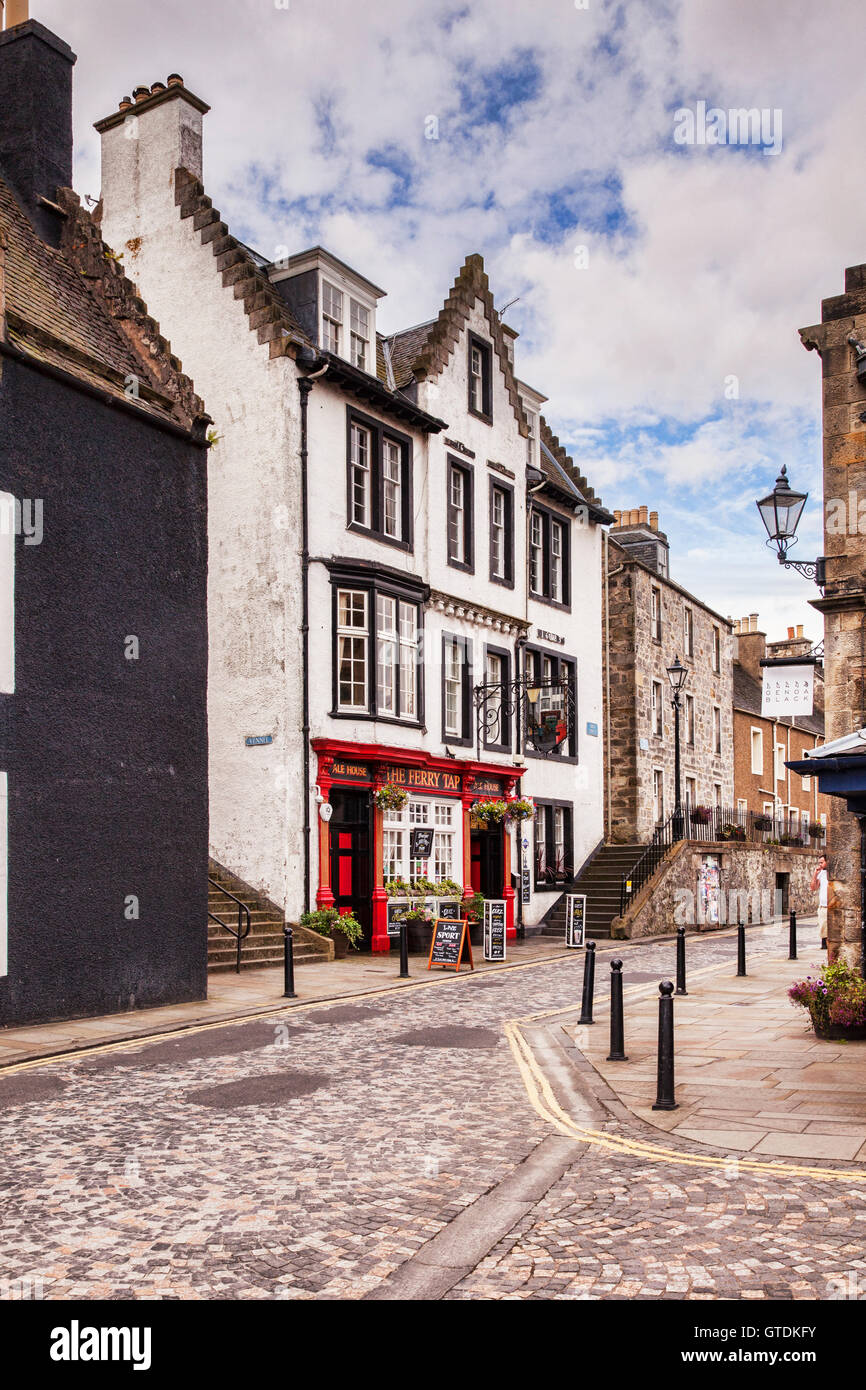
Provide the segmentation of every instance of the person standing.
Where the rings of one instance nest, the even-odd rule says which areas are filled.
[[[827,948],[828,889],[829,883],[829,867],[826,853],[822,853],[812,877],[810,888],[813,893],[817,891],[819,895],[818,914],[818,921],[822,950]]]

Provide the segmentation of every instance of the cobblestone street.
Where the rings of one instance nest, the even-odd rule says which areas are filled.
[[[483,1206],[491,1234],[439,1289],[446,1298],[827,1298],[866,1282],[863,1248],[866,1191],[850,1164],[821,1164],[821,1175],[802,1176],[783,1160],[752,1172],[737,1164],[705,1166],[720,1151],[676,1138],[677,1159],[664,1156],[670,1137],[626,1114],[607,1114],[594,1129],[611,1142],[632,1142],[633,1151],[559,1137],[533,1104],[504,1029],[508,1021],[579,1004],[583,954],[556,961],[365,997],[364,1001],[294,1007],[284,1018],[230,1024],[0,1073],[0,1128],[4,1158],[2,1189],[2,1272],[9,1283],[29,1279],[48,1298],[338,1299],[387,1296],[388,1280],[441,1232],[471,1229]],[[670,941],[600,951],[598,996],[603,998],[610,957],[623,955],[625,984],[671,977],[674,945]],[[690,971],[735,959],[735,940],[728,934],[689,940]],[[749,930],[749,954],[782,953],[787,931],[779,926]],[[518,1220],[503,1196],[516,1175],[536,1184]],[[546,1178],[531,1178],[544,1156]]]

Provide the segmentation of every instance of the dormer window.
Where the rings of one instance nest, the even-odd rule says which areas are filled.
[[[350,361],[357,367],[363,370],[367,370],[367,360],[369,337],[369,310],[354,299],[350,299],[350,308],[351,348]]]
[[[343,317],[343,293],[324,279],[322,285],[322,308],[323,316],[322,337],[323,345],[326,350],[338,355],[341,351],[341,344]]]

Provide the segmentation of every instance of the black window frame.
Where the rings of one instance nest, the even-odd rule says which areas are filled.
[[[539,504],[532,500],[527,543],[527,591],[530,599],[564,611],[571,611],[571,519],[562,513]],[[562,601],[551,597],[551,521],[561,525],[563,540],[562,571]],[[532,532],[532,515],[538,515],[542,524],[542,592],[530,588]]]
[[[493,421],[492,394],[492,374],[493,344],[470,332],[468,336],[467,355],[467,407],[470,414],[490,425]],[[482,357],[482,411],[477,410],[472,403],[472,354],[473,348],[479,349]]]
[[[696,724],[696,708],[694,695],[687,692],[685,698],[684,708],[685,736],[685,742],[687,747],[695,748]]]
[[[414,544],[412,479],[413,475],[413,442],[411,437],[376,418],[369,416],[349,405],[347,409],[346,431],[347,529],[392,547],[412,553]],[[352,427],[354,423],[367,430],[371,434],[370,485],[370,527],[353,519],[352,440]],[[386,439],[397,444],[401,452],[401,520],[402,538],[390,537],[384,530],[384,443]]]
[[[441,721],[442,743],[449,746],[471,747],[474,741],[473,732],[473,638],[443,630],[442,637]],[[446,724],[446,646],[450,641],[462,649],[461,674],[461,722],[462,732],[459,736],[447,731]]]
[[[448,454],[446,475],[446,557],[448,566],[466,573],[475,573],[474,523],[475,519],[474,478],[475,471],[472,464]],[[452,478],[455,472],[462,473],[464,480],[464,507],[463,511],[464,551],[467,557],[464,562],[452,558],[450,550],[451,519],[452,511],[451,492]]]
[[[489,528],[488,532],[489,578],[491,582],[507,588],[514,589],[515,549],[514,526],[514,488],[494,477],[489,476],[488,512]],[[497,491],[501,493],[505,500],[505,573],[502,577],[495,574],[493,564],[493,530],[494,496]]]
[[[575,828],[574,803],[569,801],[534,797],[536,812],[543,811],[546,819],[546,843],[552,843],[553,813],[557,808],[566,811],[568,818],[568,826],[567,837],[570,856],[566,861],[562,877],[551,882],[538,879],[538,858],[536,850],[536,840],[535,827],[533,823],[533,848],[532,861],[533,887],[535,892],[554,892],[561,893],[565,884],[572,881],[574,873],[574,832]]]
[[[568,678],[571,684],[573,708],[574,712],[572,729],[569,739],[560,748],[549,753],[543,753],[529,747],[525,729],[523,730],[521,753],[524,758],[539,758],[555,760],[557,764],[579,764],[579,748],[578,667],[577,658],[556,649],[535,645],[524,647],[524,673],[527,678],[527,684],[532,685],[532,679],[539,678],[540,672],[536,671],[533,663],[536,657],[540,660],[546,657],[568,668]],[[563,683],[558,669],[553,680]],[[568,752],[562,752],[567,745]]]
[[[347,563],[329,565],[332,601],[331,645],[332,697],[329,715],[333,719],[386,723],[406,728],[417,728],[426,733],[423,647],[424,643],[424,612],[429,593],[428,586],[377,572]],[[417,607],[416,690],[416,716],[412,718],[378,712],[376,599],[380,594]],[[367,648],[367,685],[368,707],[366,711],[339,709],[338,614],[338,596],[340,590],[366,591],[368,619]],[[396,670],[397,703],[399,708],[400,690],[399,649]]]
[[[485,643],[483,651],[483,685],[487,685],[487,655],[494,655],[502,658],[502,700],[508,708],[511,703],[510,696],[512,652],[508,649],[494,644]],[[485,751],[504,753],[510,753],[514,739],[513,721],[510,714],[503,715],[500,704],[499,723],[501,728],[507,732],[507,738],[503,741],[497,742],[489,741],[486,736],[486,729],[482,745]]]
[[[683,610],[684,614],[684,633],[683,638],[684,654],[687,659],[693,659],[695,654],[694,649],[694,609],[690,606],[686,605]]]

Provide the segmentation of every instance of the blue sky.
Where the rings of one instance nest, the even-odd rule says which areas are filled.
[[[351,0],[233,0],[151,0],[150,6],[115,0],[108,27],[104,0],[33,0],[32,12],[76,48],[76,185],[81,193],[99,193],[98,144],[90,126],[136,86],[177,71],[212,106],[205,128],[205,185],[234,232],[268,254],[321,242],[388,291],[379,322],[386,332],[435,315],[467,253],[482,252],[497,302],[518,332],[518,374],[549,397],[548,418],[611,509],[648,504],[671,537],[673,576],[724,613],[760,612],[772,638],[797,621],[817,639],[821,619],[808,605],[814,587],[780,570],[763,544],[754,499],[770,488],[781,463],[812,496],[799,549],[807,559],[820,551],[820,362],[801,347],[796,330],[819,319],[821,298],[842,291],[844,266],[866,261],[861,143],[861,13],[852,0],[724,0],[565,0],[379,1],[364,7]],[[781,112],[782,151],[769,157],[755,146],[676,144],[675,112],[702,102],[725,111],[739,107]]]

